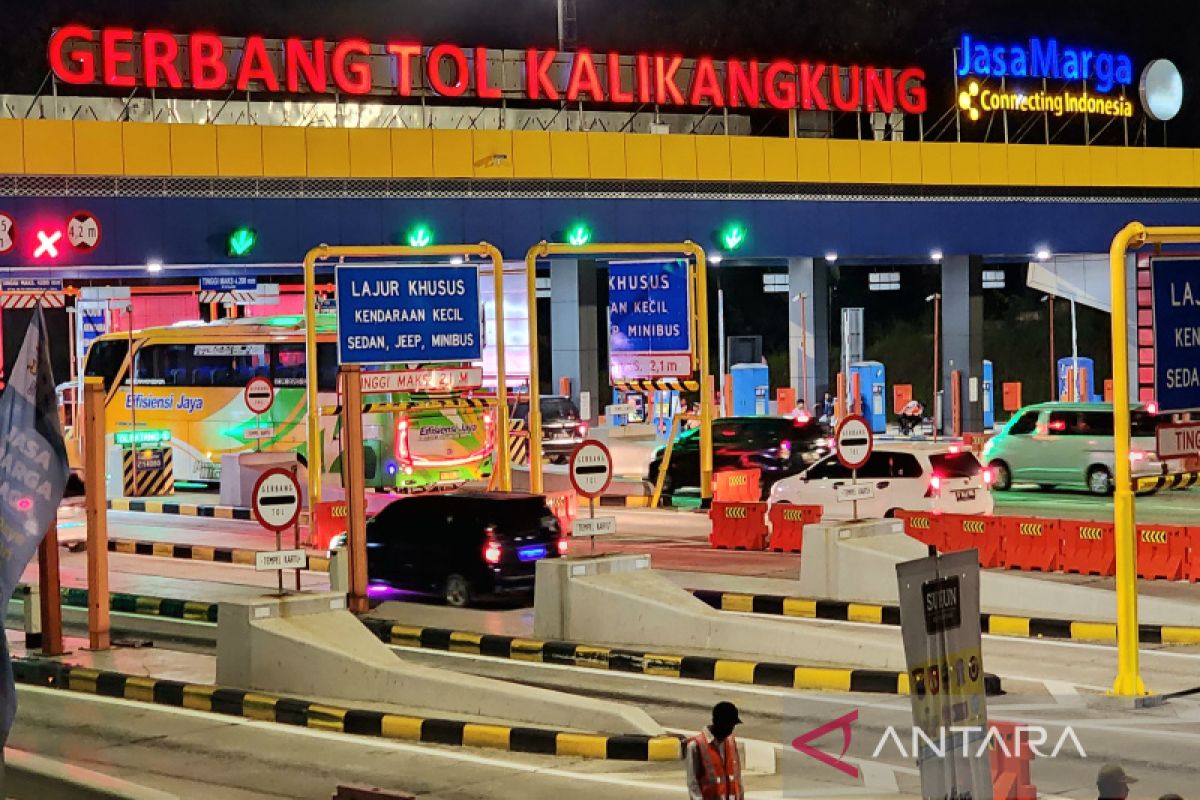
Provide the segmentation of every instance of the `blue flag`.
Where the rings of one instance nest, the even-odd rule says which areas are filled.
[[[19,354],[11,366],[8,385],[0,397],[0,501],[0,620],[5,618],[9,602],[22,574],[56,515],[69,472],[69,466],[56,404],[56,395],[42,313],[38,311],[34,314]],[[0,636],[0,747],[6,742],[16,711],[15,683],[6,638]]]

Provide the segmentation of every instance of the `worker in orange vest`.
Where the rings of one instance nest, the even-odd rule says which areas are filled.
[[[723,701],[716,704],[712,711],[712,722],[698,734],[688,740],[685,760],[690,800],[742,800],[744,796],[737,744],[733,736],[734,728],[741,722],[737,708],[732,702]]]

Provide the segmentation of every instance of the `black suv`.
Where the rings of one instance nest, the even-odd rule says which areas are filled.
[[[767,499],[771,486],[778,480],[802,472],[830,451],[829,433],[825,425],[811,417],[795,418],[758,416],[721,418],[713,421],[713,472],[740,469],[760,469],[762,498]],[[699,427],[682,432],[675,441],[663,486],[663,495],[670,495],[684,488],[700,488]],[[659,447],[649,465],[646,480],[652,483],[657,480],[665,447]]]
[[[515,592],[532,592],[537,560],[558,557],[566,550],[557,519],[549,509],[544,496],[522,493],[455,492],[407,497],[396,500],[367,522],[368,577],[372,585],[432,594],[443,597],[450,606],[463,607],[480,598]]]
[[[581,420],[579,410],[569,397],[558,395],[540,397],[541,426],[543,439],[541,452],[553,463],[566,463],[572,453],[586,437],[587,424]],[[515,405],[512,418],[523,420],[528,428],[529,406],[528,401],[521,401]]]

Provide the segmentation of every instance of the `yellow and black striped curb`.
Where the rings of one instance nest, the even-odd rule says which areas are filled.
[[[251,509],[216,505],[202,505],[150,500],[139,500],[124,498],[107,500],[107,509],[117,511],[142,512],[186,516],[190,516],[249,521],[253,519]]]
[[[1200,472],[1193,471],[1166,475],[1140,478],[1135,479],[1134,490],[1139,491],[1146,491],[1164,489],[1189,488],[1200,483]]]
[[[17,682],[103,696],[350,734],[452,746],[478,747],[545,755],[633,761],[679,761],[682,757],[682,740],[675,736],[620,735],[612,736],[399,715],[366,709],[350,709],[307,701],[209,685],[195,684],[71,666],[60,662],[37,659],[13,659],[14,676]]]
[[[108,551],[117,553],[199,561],[203,561],[250,566],[255,566],[257,550],[251,549],[217,547],[204,545],[125,539],[108,539]],[[329,557],[309,555],[307,571],[329,572]]]
[[[109,607],[111,611],[129,614],[152,616],[200,622],[216,623],[218,616],[218,604],[200,601],[183,600],[119,593],[109,593]],[[88,592],[86,588],[61,587],[60,592],[61,602],[63,606],[82,608],[88,608]]]
[[[894,671],[807,666],[777,663],[745,661],[702,656],[661,654],[559,641],[544,641],[517,637],[392,624],[384,620],[367,619],[363,622],[384,642],[395,645],[473,654],[489,657],[666,677],[811,690],[907,694],[909,689],[908,673]],[[1000,692],[998,679],[993,693]]]
[[[900,626],[901,619],[899,606],[810,599],[775,595],[756,595],[693,589],[693,595],[717,610]],[[981,618],[982,633],[1001,636],[1062,639],[1107,643],[1116,643],[1116,625],[1108,623],[1014,616],[982,613]],[[1170,626],[1143,624],[1139,626],[1139,641],[1144,644],[1200,645],[1200,627]]]

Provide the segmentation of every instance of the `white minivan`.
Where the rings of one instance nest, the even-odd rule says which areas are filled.
[[[857,472],[857,484],[869,486],[871,496],[858,501],[858,518],[891,517],[897,510],[926,511],[977,515],[993,513],[993,500],[990,489],[994,476],[967,447],[954,444],[877,442],[870,458]],[[820,505],[824,507],[823,519],[853,519],[853,503],[841,498],[852,482],[852,472],[840,463],[835,454],[826,457],[801,474],[780,481],[774,485],[769,498],[769,504]]]

